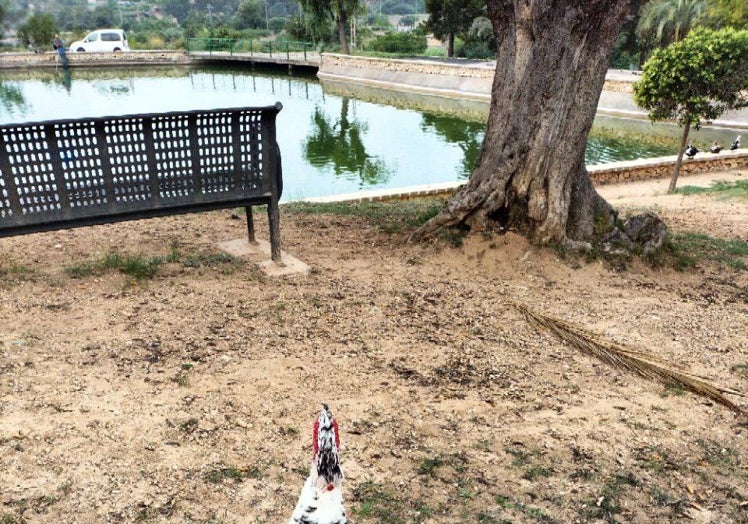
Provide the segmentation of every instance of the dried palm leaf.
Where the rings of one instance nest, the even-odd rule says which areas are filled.
[[[674,369],[661,360],[651,355],[630,349],[621,345],[602,339],[582,329],[559,319],[533,312],[523,304],[513,303],[512,305],[522,313],[529,322],[549,330],[559,338],[572,346],[613,366],[633,372],[645,378],[659,382],[665,385],[675,385],[698,395],[704,396],[733,410],[738,413],[743,414],[742,410],[722,393],[744,396],[741,392],[716,386],[704,379],[692,374]]]

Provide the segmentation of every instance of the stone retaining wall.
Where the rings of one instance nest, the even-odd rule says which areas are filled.
[[[157,51],[136,51],[116,53],[66,53],[70,67],[95,66],[108,65],[106,66],[129,65],[187,64],[191,62],[186,52],[179,50],[161,50]],[[0,68],[25,68],[48,67],[59,67],[57,52],[52,51],[39,53],[0,53]]]
[[[594,184],[621,183],[631,181],[664,178],[669,178],[673,173],[676,156],[669,156],[656,158],[612,163],[587,167]],[[748,149],[742,149],[735,151],[724,151],[718,154],[700,153],[693,159],[684,158],[681,165],[680,174],[685,176],[692,174],[748,168]]]

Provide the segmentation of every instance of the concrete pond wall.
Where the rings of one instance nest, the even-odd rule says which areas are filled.
[[[324,81],[347,82],[405,92],[412,92],[490,102],[495,63],[490,61],[452,59],[448,61],[437,59],[387,59],[323,53],[317,77]],[[598,104],[598,114],[644,119],[648,118],[647,112],[633,102],[633,83],[640,77],[637,71],[609,70]],[[748,128],[748,108],[729,112],[713,122],[714,126],[734,128]]]
[[[588,171],[595,185],[600,185],[654,179],[669,179],[674,169],[675,155],[658,158],[619,162],[587,167]],[[311,202],[352,202],[406,200],[427,197],[448,197],[466,182],[458,181],[395,189],[363,191],[356,193],[306,199]],[[687,185],[687,175],[720,171],[748,169],[748,149],[740,149],[735,151],[724,151],[718,154],[703,153],[693,159],[683,159],[679,178],[679,185]]]

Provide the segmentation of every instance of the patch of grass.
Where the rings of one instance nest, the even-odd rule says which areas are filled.
[[[4,513],[0,514],[0,524],[24,524],[28,521],[22,516],[25,511],[30,511],[37,515],[46,514],[50,507],[61,500],[56,495],[40,495],[28,499],[24,498],[12,501],[6,505],[17,507],[18,514],[10,513]]]
[[[421,459],[416,470],[419,475],[427,475],[433,477],[435,477],[436,470],[440,467],[444,465],[444,461],[441,457],[437,456],[438,457],[428,458],[428,457]]]
[[[239,482],[246,478],[251,478],[256,479],[261,477],[261,473],[258,468],[254,467],[245,470],[232,467],[222,467],[211,470],[205,473],[204,480],[209,483],[216,484],[221,483],[226,480],[237,482]]]
[[[68,267],[63,270],[72,278],[82,278],[96,274],[100,274],[103,270],[100,265],[89,261],[84,261]]]
[[[188,377],[186,371],[182,370],[180,370],[171,380],[178,385],[184,387],[188,385],[189,383]]]
[[[159,266],[164,263],[163,257],[146,257],[139,255],[121,255],[117,253],[110,253],[104,258],[103,265],[103,269],[116,269],[125,274],[139,280],[147,278],[152,278],[158,270]]]
[[[677,498],[656,486],[649,490],[650,495],[654,503],[659,506],[669,507],[674,515],[681,513],[688,500],[681,498]]]
[[[518,467],[522,467],[528,465],[536,454],[535,452],[516,448],[505,448],[505,451],[513,457],[512,466]]]
[[[453,247],[458,248],[463,246],[464,239],[468,232],[468,230],[463,228],[457,227],[453,227],[449,228],[443,229],[437,233],[438,237],[449,244]]]
[[[747,378],[748,378],[748,364],[736,364],[731,367],[731,371],[738,374],[742,375]]]
[[[457,493],[458,497],[464,501],[474,499],[476,495],[471,489],[470,482],[463,479],[458,479],[457,484]]]
[[[0,267],[0,278],[4,279],[7,278],[28,278],[32,276],[36,273],[35,269],[21,265],[15,265],[15,264],[8,267]]]
[[[553,468],[540,466],[533,466],[522,474],[521,477],[526,480],[532,481],[536,480],[540,478],[546,478],[552,476],[554,472]]]
[[[384,202],[336,203],[307,203],[303,202],[291,203],[284,207],[284,211],[293,214],[327,214],[358,217],[380,230],[389,234],[395,234],[414,229],[420,226],[433,217],[437,215],[443,205],[443,201],[435,199],[419,199],[419,200]]]
[[[404,506],[395,492],[379,484],[372,481],[367,481],[353,489],[353,501],[358,505],[353,505],[352,510],[353,514],[363,518],[368,518],[380,524],[399,524],[407,521],[404,512]]]
[[[217,252],[213,253],[202,253],[190,255],[181,260],[184,267],[196,268],[199,267],[213,267],[227,265],[235,265],[238,263],[238,259],[234,256],[223,252]]]
[[[681,270],[693,267],[705,261],[713,262],[725,266],[740,270],[748,270],[748,264],[745,259],[748,255],[748,242],[740,240],[727,240],[703,234],[689,233],[672,234],[665,245],[665,253],[672,261],[674,267]]]
[[[722,469],[731,472],[739,470],[741,463],[739,453],[735,450],[731,448],[723,446],[720,442],[710,439],[697,439],[697,444],[702,448],[704,456],[704,460],[711,465]]]
[[[170,251],[166,256],[146,257],[142,255],[130,255],[113,252],[105,255],[97,260],[84,261],[65,268],[65,272],[72,278],[82,278],[95,275],[100,275],[109,270],[117,270],[139,281],[154,278],[161,266],[167,263],[182,263],[185,268],[213,267],[220,266],[232,268],[240,264],[240,260],[231,255],[222,252],[208,253],[199,253],[183,256],[173,245]]]
[[[178,427],[179,430],[186,433],[192,433],[198,428],[199,422],[197,418],[190,418],[185,421],[179,424]]]
[[[676,193],[685,195],[702,194],[706,194],[715,195],[724,198],[748,199],[748,180],[739,180],[732,182],[726,182],[722,181],[714,182],[708,187],[690,186],[685,186],[676,189]]]
[[[425,56],[434,57],[447,57],[447,50],[442,47],[428,47],[424,53]]]
[[[162,257],[145,257],[141,255],[124,255],[117,253],[110,253],[98,260],[82,262],[65,268],[65,272],[72,278],[81,278],[94,275],[99,275],[109,270],[117,270],[138,280],[152,278],[166,259]]]
[[[500,507],[504,509],[513,509],[520,512],[533,521],[545,524],[555,524],[558,522],[546,513],[540,508],[527,505],[521,502],[514,501],[509,497],[501,495],[497,495],[495,500]],[[498,522],[502,524],[513,521],[507,520],[503,520],[499,521],[494,519],[495,520],[487,520],[484,522]]]
[[[620,499],[623,493],[626,488],[639,486],[640,483],[631,472],[626,474],[616,474],[603,485],[599,498],[587,504],[582,510],[585,517],[592,518],[604,519],[608,522],[617,522],[613,515],[621,513]]]
[[[662,446],[654,445],[648,445],[635,449],[633,455],[635,459],[639,462],[642,468],[659,473],[665,471],[673,471],[679,469],[683,464],[672,457],[670,451]]]
[[[485,511],[481,511],[477,516],[477,520],[478,524],[512,524],[512,520],[503,519],[499,520],[498,518],[493,516],[490,512]]]
[[[675,396],[683,396],[685,393],[685,391],[681,385],[673,383],[669,383],[665,385],[663,390],[661,394],[662,397]]]
[[[455,453],[446,455],[437,455],[433,457],[425,457],[420,460],[417,466],[416,470],[419,475],[427,475],[434,478],[437,478],[437,471],[439,468],[449,466],[455,473],[460,474],[464,473],[467,468],[466,466],[467,460],[464,455]]]

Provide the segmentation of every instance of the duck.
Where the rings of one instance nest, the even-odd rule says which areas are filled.
[[[694,146],[693,146],[690,142],[688,146],[685,150],[685,155],[690,159],[692,159],[699,151],[699,149]]]
[[[740,148],[740,141],[741,135],[738,135],[735,141],[731,144],[730,149],[731,150],[735,150],[739,148]]]
[[[710,152],[715,154],[720,153],[720,152],[723,148],[716,142],[718,141],[714,141],[714,142],[710,148]]]

